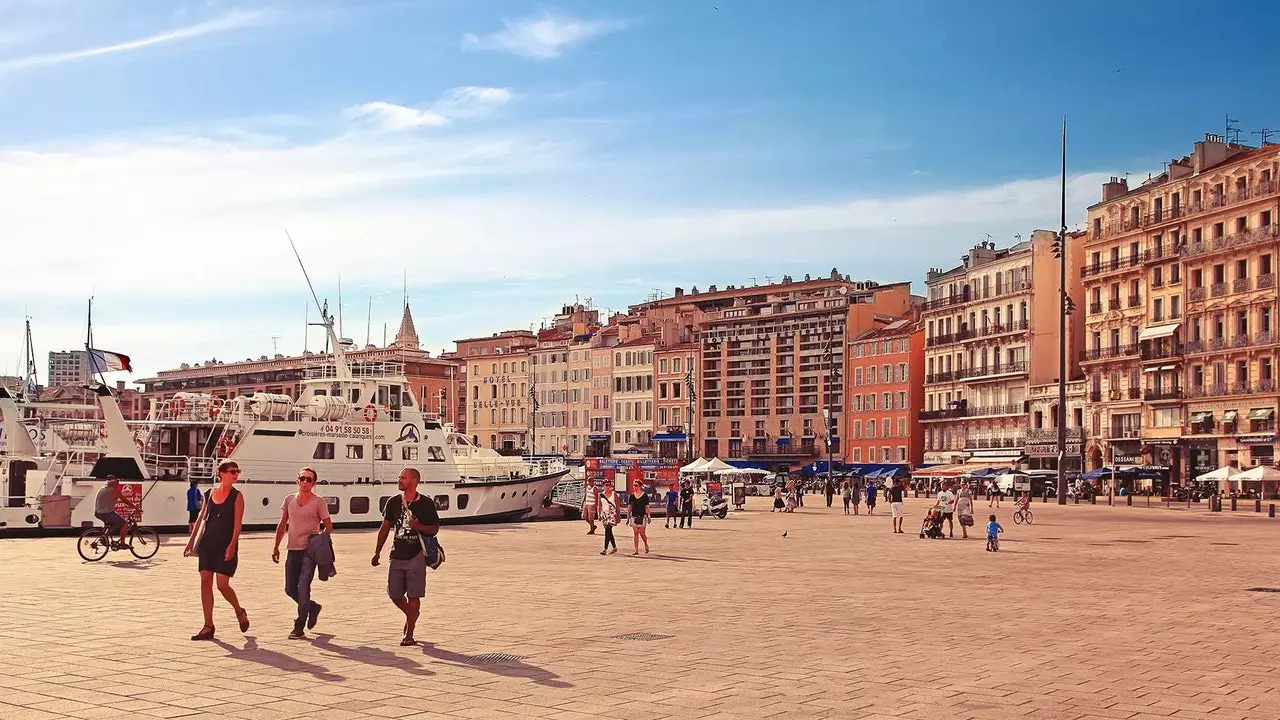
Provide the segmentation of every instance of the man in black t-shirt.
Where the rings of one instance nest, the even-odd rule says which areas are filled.
[[[680,522],[680,528],[684,528],[687,519],[689,529],[693,527],[693,515],[694,493],[690,482],[686,480],[680,492],[681,511]]]
[[[435,536],[439,529],[440,520],[435,503],[431,498],[418,494],[417,489],[420,479],[419,470],[406,467],[398,476],[398,486],[401,493],[389,499],[384,510],[384,518],[378,534],[376,548],[371,564],[376,567],[380,562],[380,556],[387,537],[394,530],[393,544],[388,569],[388,594],[393,602],[405,615],[404,636],[400,646],[415,646],[414,631],[420,610],[420,599],[425,596],[426,574],[426,558],[424,552],[426,536]]]
[[[895,533],[903,533],[903,525],[905,513],[904,506],[904,489],[901,483],[892,479],[886,493],[890,502],[893,531]]]

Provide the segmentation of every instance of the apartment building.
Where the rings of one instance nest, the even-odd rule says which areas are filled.
[[[48,387],[69,386],[78,386],[87,384],[90,380],[90,367],[86,351],[79,350],[75,351],[51,351],[48,355]]]
[[[589,412],[589,432],[587,436],[588,444],[586,452],[587,457],[610,457],[613,447],[613,374],[614,348],[619,342],[617,326],[603,327],[592,339],[590,350],[591,370],[591,406]]]
[[[900,319],[859,335],[851,343],[845,376],[850,390],[845,409],[848,417],[849,435],[844,455],[845,461],[856,464],[895,464],[909,470],[922,464],[924,440],[919,427],[924,395],[924,330],[922,324],[912,319]]]
[[[698,447],[692,441],[694,405],[698,377],[696,372],[698,349],[695,343],[690,342],[660,348],[655,351],[656,373],[655,387],[656,431],[654,438],[658,445],[658,457],[691,459]]]
[[[569,377],[569,355],[568,348],[573,336],[572,331],[553,329],[539,331],[537,349],[531,353],[532,388],[538,400],[533,425],[530,430],[534,454],[565,454],[569,452],[569,411],[571,392]]]
[[[614,411],[613,418],[613,454],[631,451],[650,454],[655,450],[653,437],[654,433],[655,353],[657,341],[653,336],[644,336],[618,344],[613,348],[612,399]]]
[[[1029,239],[1000,250],[991,242],[978,243],[952,270],[931,269],[927,275],[928,299],[920,311],[925,330],[925,405],[920,414],[925,441],[924,463],[948,464],[979,461],[992,464],[1020,464],[1025,456],[1029,387],[1057,380],[1059,367],[1060,265],[1054,254],[1056,233],[1039,229]],[[1084,325],[1068,317],[1068,378],[1079,372],[1075,353]],[[1067,238],[1068,267],[1078,267],[1085,248],[1077,238]],[[1078,303],[1081,296],[1080,277],[1069,272],[1066,293]]]
[[[593,327],[592,334],[584,334],[576,337],[568,347],[569,397],[568,450],[566,455],[576,459],[586,457],[590,446],[591,422],[591,412],[593,400],[593,364],[591,341],[595,330]]]
[[[1131,191],[1123,179],[1113,178],[1103,186],[1102,201],[1089,209],[1089,258],[1084,269],[1090,303],[1089,344],[1085,352],[1094,429],[1106,436],[1088,447],[1088,465],[1131,464],[1168,469],[1173,485],[1225,464],[1247,465],[1274,464],[1276,394],[1275,267],[1278,255],[1277,210],[1280,147],[1250,148],[1211,134],[1195,144],[1191,154],[1171,161],[1167,171]],[[1118,314],[1112,308],[1115,286],[1119,277],[1126,308],[1135,299],[1135,311]]]
[[[1030,386],[1029,392],[1029,424],[1025,434],[1028,469],[1056,470],[1058,466],[1059,389],[1057,382]],[[1086,379],[1079,378],[1066,383],[1066,420],[1064,470],[1077,472],[1083,469],[1084,443],[1087,436],[1085,425],[1085,409],[1087,404]]]
[[[531,331],[509,330],[489,336],[457,340],[457,357],[467,364],[468,431],[478,444],[507,453],[519,453],[531,446],[530,428],[531,422],[530,374],[531,356],[536,352],[537,338]]]

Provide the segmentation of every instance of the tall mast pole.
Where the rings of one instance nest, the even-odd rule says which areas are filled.
[[[1067,137],[1066,120],[1064,116],[1062,129],[1061,168],[1061,208],[1059,242],[1060,251],[1059,338],[1058,406],[1057,419],[1057,498],[1060,505],[1066,505],[1066,480],[1065,469],[1066,447],[1066,420],[1067,416],[1066,397],[1067,347],[1067,314],[1068,310],[1067,271],[1068,254],[1067,250],[1066,201],[1066,147]]]

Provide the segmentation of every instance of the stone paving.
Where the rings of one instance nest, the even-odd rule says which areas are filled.
[[[118,552],[99,564],[82,563],[70,538],[0,540],[0,720],[80,718],[234,718],[248,720],[379,718],[857,718],[1105,720],[1227,720],[1280,718],[1275,621],[1280,595],[1247,589],[1280,586],[1280,565],[1272,554],[1280,523],[1255,514],[1036,503],[1034,526],[1014,526],[1008,504],[998,512],[1006,530],[1000,554],[985,553],[983,539],[926,541],[915,536],[927,499],[909,500],[905,535],[890,534],[888,517],[846,517],[809,495],[807,508],[788,515],[769,513],[765,498],[723,521],[704,519],[690,532],[651,526],[652,555],[631,558],[629,530],[622,528],[619,555],[600,557],[599,542],[578,522],[449,527],[442,534],[450,560],[431,577],[419,648],[398,647],[401,618],[385,597],[383,568],[370,568],[373,530],[339,532],[339,575],[315,590],[326,610],[309,641],[287,641],[293,609],[281,590],[282,567],[270,563],[271,534],[246,534],[236,587],[254,623],[243,636],[219,597],[217,643],[188,641],[200,624],[195,560],[181,557],[182,538],[170,538],[151,562],[131,561]]]

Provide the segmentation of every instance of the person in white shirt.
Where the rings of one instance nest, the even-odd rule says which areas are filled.
[[[948,537],[954,537],[954,517],[956,497],[955,493],[950,491],[950,482],[943,479],[940,491],[938,495],[938,504],[941,508],[942,512],[942,520],[946,522],[948,529]]]

